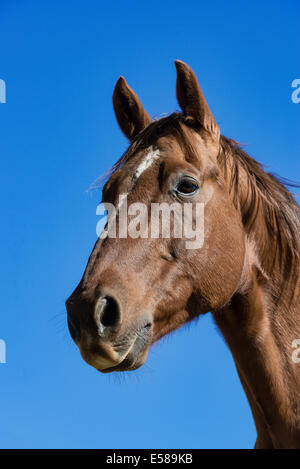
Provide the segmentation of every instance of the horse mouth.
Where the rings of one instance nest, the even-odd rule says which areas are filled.
[[[119,372],[126,371],[132,371],[137,369],[142,366],[145,362],[147,357],[150,340],[150,333],[151,325],[150,323],[145,326],[139,331],[130,347],[128,352],[124,359],[119,363],[114,366],[97,370],[103,373]]]
[[[136,362],[126,358],[119,364],[115,366],[108,368],[106,368],[102,370],[98,369],[101,373],[121,372],[128,371],[132,371],[137,369],[141,366],[142,366],[144,362],[142,362],[136,363]]]

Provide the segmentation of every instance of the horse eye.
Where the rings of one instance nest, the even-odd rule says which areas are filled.
[[[177,193],[179,193],[183,195],[192,195],[196,193],[199,187],[196,181],[189,179],[182,179],[178,184],[176,188]]]

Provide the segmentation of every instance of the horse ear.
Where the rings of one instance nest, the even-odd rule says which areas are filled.
[[[130,141],[151,122],[151,118],[145,110],[139,99],[132,89],[128,85],[126,81],[123,77],[120,77],[115,86],[113,94],[113,106],[117,121],[121,129],[125,135]]]
[[[178,102],[185,116],[192,118],[193,121],[211,133],[219,140],[220,130],[209,108],[193,71],[188,65],[181,61],[177,60],[175,62],[177,73],[176,93]]]

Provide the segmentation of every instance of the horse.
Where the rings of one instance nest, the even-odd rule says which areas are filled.
[[[69,331],[84,360],[103,373],[138,369],[145,362],[151,344],[200,315],[211,313],[232,354],[239,377],[250,405],[257,432],[255,448],[300,448],[300,363],[292,358],[294,341],[300,337],[299,284],[299,206],[283,181],[264,170],[263,166],[247,154],[236,141],[221,135],[219,127],[205,99],[193,70],[182,61],[176,60],[176,95],[181,111],[153,120],[145,110],[138,97],[122,76],[117,80],[113,93],[113,107],[119,127],[129,140],[129,147],[113,167],[103,187],[102,202],[114,205],[119,213],[124,193],[130,205],[140,202],[149,209],[152,204],[173,204],[189,206],[194,210],[198,204],[204,207],[203,243],[197,249],[186,249],[187,237],[139,236],[107,236],[99,236],[89,259],[81,281],[66,302]],[[116,214],[114,224],[119,230],[121,221]],[[191,223],[195,225],[195,215],[193,211]]]

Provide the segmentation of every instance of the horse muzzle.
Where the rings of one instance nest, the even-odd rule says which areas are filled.
[[[68,325],[71,336],[78,347],[84,360],[99,371],[105,372],[133,370],[138,368],[145,362],[149,346],[151,342],[152,328],[152,321],[147,318],[127,324],[122,315],[122,309],[116,296],[111,295],[101,295],[98,299],[94,307],[84,302],[79,302],[72,296],[67,300],[66,305],[68,316]]]

